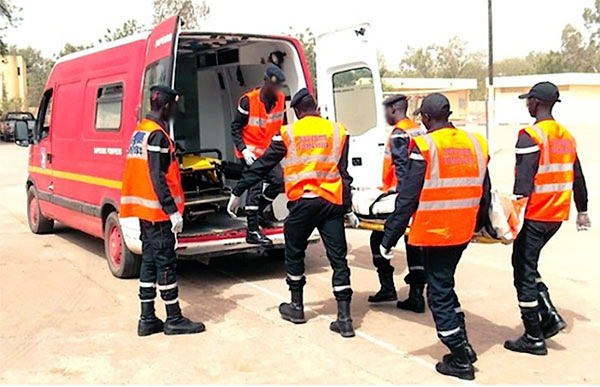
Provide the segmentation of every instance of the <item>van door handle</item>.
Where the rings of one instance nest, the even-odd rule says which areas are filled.
[[[52,162],[52,155],[51,153],[47,153],[46,157],[49,164],[50,163]]]

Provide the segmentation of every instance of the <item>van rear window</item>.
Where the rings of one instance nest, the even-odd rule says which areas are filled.
[[[96,108],[95,129],[98,131],[120,131],[122,114],[123,92],[123,83],[116,83],[118,84],[113,84],[101,86],[98,88],[96,101]]]

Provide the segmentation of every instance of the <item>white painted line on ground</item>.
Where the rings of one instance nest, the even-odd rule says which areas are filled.
[[[358,336],[380,347],[404,358],[412,361],[432,371],[437,373],[434,365],[418,357],[411,355],[406,352],[401,350],[393,345],[377,338],[357,329],[355,332]],[[218,271],[237,280],[250,287],[268,295],[280,301],[288,301],[288,298],[261,286],[218,269]],[[476,385],[476,383],[472,381],[468,381],[456,378],[451,379],[464,385]],[[318,315],[316,319],[322,319],[330,322],[335,321],[331,318],[323,315]],[[310,307],[305,306],[305,311],[314,312]]]

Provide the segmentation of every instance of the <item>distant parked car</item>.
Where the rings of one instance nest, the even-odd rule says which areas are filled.
[[[0,122],[0,140],[4,141],[9,142],[14,140],[14,134],[15,122],[19,120],[27,121],[30,130],[32,130],[35,124],[35,118],[31,113],[27,112],[7,112],[2,118]]]

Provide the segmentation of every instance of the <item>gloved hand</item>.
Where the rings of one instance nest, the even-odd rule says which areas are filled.
[[[256,160],[257,158],[255,154],[247,148],[245,148],[242,152],[242,154],[247,165],[249,166],[253,164]]]
[[[386,249],[384,246],[380,245],[379,250],[380,248],[380,253],[383,258],[390,260],[393,258],[393,253],[391,249]]]
[[[579,212],[576,221],[576,227],[578,231],[588,231],[591,227],[591,221],[587,213],[588,212]]]
[[[358,228],[360,224],[360,220],[359,219],[354,212],[350,212],[345,215],[345,216],[348,222],[352,228]]]
[[[227,211],[231,217],[237,217],[236,213],[239,209],[241,204],[241,197],[236,196],[233,194],[231,194],[227,207]]]
[[[169,215],[172,226],[171,231],[176,234],[182,232],[183,228],[183,218],[179,212],[175,212],[175,213]]]

